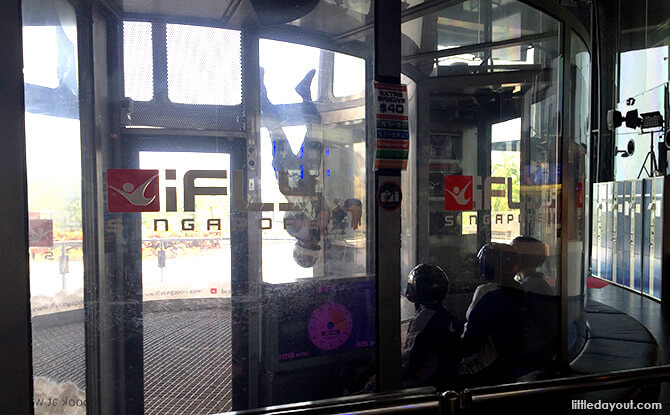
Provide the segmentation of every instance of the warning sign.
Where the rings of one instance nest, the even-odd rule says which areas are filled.
[[[388,211],[392,211],[396,210],[400,207],[402,200],[402,192],[400,187],[397,183],[392,181],[388,181],[381,184],[379,187],[377,194],[377,199],[379,206],[383,209]]]

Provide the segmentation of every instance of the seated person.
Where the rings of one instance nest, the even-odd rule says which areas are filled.
[[[466,313],[466,322],[462,336],[464,353],[459,373],[466,376],[465,384],[495,384],[512,382],[516,379],[518,366],[521,359],[521,348],[524,338],[524,299],[522,287],[515,280],[515,275],[518,269],[519,257],[515,249],[510,245],[498,243],[490,243],[482,247],[477,256],[479,263],[479,274],[488,282],[477,287],[474,293],[472,301]]]
[[[419,264],[409,272],[406,293],[407,299],[413,303],[417,313],[409,325],[405,344],[402,349],[402,373],[403,387],[434,386],[440,388],[446,387],[454,384],[461,355],[460,350],[460,330],[455,318],[442,303],[449,290],[449,283],[447,275],[439,266],[424,264]]]
[[[522,351],[527,372],[531,372],[535,378],[550,369],[558,350],[560,321],[560,297],[554,295],[554,291],[544,279],[544,274],[537,270],[544,262],[549,253],[546,244],[534,238],[519,236],[512,241],[512,245],[518,251],[520,259],[519,274],[521,278],[521,285],[525,291],[524,302],[526,317],[525,340],[523,344]]]
[[[514,239],[511,244],[517,251],[519,255],[519,267],[518,274],[521,278],[521,284],[525,291],[540,294],[549,295],[553,295],[553,288],[545,281],[543,273],[537,270],[544,262],[548,254],[548,248],[546,244],[532,237],[519,236]]]

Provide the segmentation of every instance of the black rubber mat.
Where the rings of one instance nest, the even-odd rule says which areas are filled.
[[[232,403],[231,335],[231,317],[229,309],[207,309],[194,311],[162,312],[144,313],[144,324],[145,414],[207,414],[231,411]],[[84,327],[82,322],[43,328],[36,328],[33,332],[33,370],[35,376],[43,376],[56,381],[71,381],[83,390],[85,386]]]

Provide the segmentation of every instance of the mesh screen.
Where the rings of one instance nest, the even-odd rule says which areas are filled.
[[[167,24],[167,34],[168,96],[171,102],[182,104],[236,105],[241,104],[241,40],[239,31],[205,27]]]
[[[153,62],[152,39],[152,30],[151,23],[145,22],[134,22],[126,21],[123,25],[124,57],[124,78],[125,96],[129,97],[136,101],[148,101],[152,100],[154,95],[153,84]]]

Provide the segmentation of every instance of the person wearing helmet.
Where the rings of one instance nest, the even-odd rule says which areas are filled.
[[[416,314],[408,328],[406,341],[402,349],[402,378],[404,387],[425,386],[443,387],[454,384],[460,358],[460,328],[455,318],[442,303],[449,290],[449,280],[444,270],[438,266],[427,264],[419,264],[410,271],[407,282],[406,295],[407,299],[415,304]]]
[[[324,248],[330,248],[324,238],[333,230],[339,230],[342,235],[349,226],[355,231],[361,225],[362,211],[362,201],[353,198],[331,201],[324,196],[323,191],[324,186],[319,177],[323,167],[323,156],[324,148],[321,116],[315,102],[311,100],[311,85],[316,73],[314,69],[310,70],[296,86],[295,91],[302,98],[302,103],[281,106],[275,105],[269,100],[264,81],[264,71],[261,67],[261,109],[263,126],[267,128],[272,142],[272,165],[279,183],[279,189],[286,198],[297,210],[287,214],[284,219],[284,226],[288,233],[296,239],[293,254],[295,262],[303,268],[312,268],[323,255]],[[293,152],[284,132],[283,127],[297,123],[306,125],[305,138],[297,154]],[[348,216],[352,217],[349,225],[347,220]]]
[[[482,247],[477,256],[480,276],[487,282],[476,288],[472,301],[466,313],[466,322],[462,336],[464,353],[459,373],[468,377],[468,383],[481,384],[503,383],[515,380],[520,359],[520,351],[524,336],[524,323],[523,294],[520,284],[515,281],[515,275],[518,269],[519,257],[515,249],[510,245],[499,243],[489,243]]]
[[[546,295],[553,295],[553,290],[546,281],[543,274],[537,270],[544,262],[548,255],[548,248],[546,244],[534,238],[525,236],[518,236],[513,240],[511,244],[517,251],[519,255],[519,265],[518,274],[521,278],[521,286],[528,292]]]
[[[521,278],[521,285],[525,292],[524,299],[526,313],[525,324],[525,339],[522,349],[526,370],[536,378],[551,370],[554,362],[559,341],[560,315],[560,297],[554,295],[554,290],[546,281],[543,274],[537,270],[544,262],[548,254],[548,246],[535,238],[524,236],[519,236],[512,241],[512,245],[519,252],[520,262],[518,274]]]
[[[296,241],[293,252],[294,261],[303,268],[312,268],[322,255],[322,249],[321,242],[322,238],[328,235],[330,227],[345,227],[347,213],[351,213],[351,228],[356,229],[360,226],[362,214],[362,203],[356,199],[348,199],[342,202],[336,201],[334,209],[330,210],[328,206],[321,205],[318,211],[305,211],[288,213],[283,220],[285,229]]]

